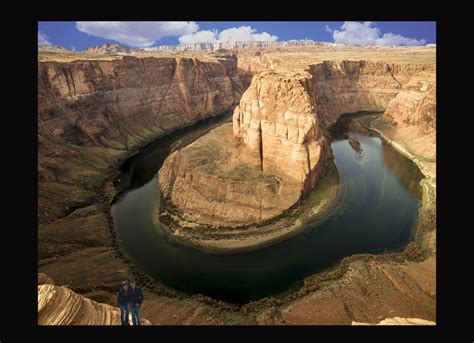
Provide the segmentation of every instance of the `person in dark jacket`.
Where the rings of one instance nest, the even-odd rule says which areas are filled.
[[[140,314],[140,308],[141,304],[143,301],[144,297],[141,288],[137,287],[136,286],[134,282],[130,282],[130,287],[128,291],[128,299],[130,304],[132,316],[133,325],[141,325]]]
[[[122,287],[119,291],[117,296],[117,300],[120,308],[121,318],[121,322],[123,326],[128,326],[129,324],[128,320],[129,318],[129,309],[128,304],[129,300],[129,296],[128,292],[129,288],[128,282],[124,281]]]

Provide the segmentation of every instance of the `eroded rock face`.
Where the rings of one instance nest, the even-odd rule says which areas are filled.
[[[220,226],[237,226],[248,225],[266,220],[282,213],[297,202],[301,195],[301,183],[287,177],[279,177],[273,174],[262,171],[261,165],[258,161],[250,159],[246,156],[246,149],[235,145],[232,129],[232,124],[228,123],[217,128],[184,149],[175,152],[168,157],[159,172],[159,184],[163,198],[169,201],[182,212],[187,220],[201,224]]]
[[[119,308],[93,301],[78,294],[66,287],[62,286],[56,286],[52,284],[42,284],[38,286],[38,325],[121,325],[120,312]],[[152,325],[149,321],[142,318],[143,325]]]
[[[235,58],[222,59],[206,62],[191,58],[136,58],[127,56],[120,59],[105,61],[78,61],[67,63],[50,62],[40,63],[38,67],[39,86],[38,101],[39,137],[55,137],[65,142],[83,145],[107,146],[105,140],[116,140],[123,144],[128,144],[123,131],[142,136],[161,129],[160,125],[171,117],[177,122],[193,122],[208,116],[220,114],[237,103],[244,89],[237,73],[237,63]]]
[[[383,112],[400,91],[405,87],[413,76],[424,71],[434,72],[434,65],[428,64],[398,64],[379,62],[357,61],[331,61],[310,66],[309,71],[313,76],[314,95],[318,110],[318,117],[328,126],[334,124],[341,114],[362,111],[378,111]]]
[[[234,110],[233,123],[234,136],[246,146],[249,153],[261,164],[263,172],[294,180],[304,186],[300,187],[306,191],[311,190],[316,182],[316,172],[326,153],[326,141],[320,129],[312,96],[312,91],[309,74],[297,72],[293,73],[278,73],[270,71],[257,74],[254,78],[251,85],[242,98],[238,107]]]
[[[218,223],[225,226],[244,225],[275,217],[299,201],[302,196],[314,188],[329,153],[328,140],[324,133],[342,114],[363,111],[377,112],[387,110],[387,114],[405,112],[395,117],[409,125],[430,132],[435,113],[433,82],[434,66],[421,64],[389,64],[381,62],[351,61],[333,61],[312,65],[306,70],[290,70],[279,68],[257,73],[234,111],[233,120],[233,137],[223,131],[221,140],[203,137],[190,148],[175,153],[166,161],[160,174],[159,181],[163,196],[193,221],[212,225]],[[257,179],[251,177],[244,179],[232,172],[224,176],[222,166],[229,163],[255,170],[259,167],[262,175],[279,179],[283,188],[266,193]],[[294,192],[286,192],[285,182],[293,185]],[[273,199],[272,206],[264,206],[266,197]],[[235,189],[237,179],[243,188],[239,194]],[[212,164],[203,156],[213,157]],[[260,216],[252,214],[252,208],[258,212]],[[238,150],[231,148],[235,143],[239,146]],[[249,205],[249,209],[242,207],[242,203]],[[411,120],[403,119],[407,114]],[[216,144],[212,151],[208,147]],[[276,202],[282,206],[273,206]]]
[[[393,127],[394,135],[400,140],[404,141],[413,154],[429,159],[435,159],[436,155],[436,74],[433,72],[420,72],[412,77],[406,85],[389,104],[383,116]]]
[[[93,55],[78,54],[66,62],[59,55],[54,62],[38,62],[38,245],[39,271],[48,273],[59,285],[68,284],[75,289],[96,289],[96,285],[114,290],[129,273],[129,268],[116,253],[115,240],[111,232],[109,215],[106,211],[116,191],[113,184],[107,180],[120,161],[127,157],[139,147],[162,135],[193,124],[198,120],[220,114],[234,107],[239,101],[244,88],[240,80],[235,56],[205,56],[201,58],[163,57],[107,57],[98,59]]]
[[[201,119],[220,114],[234,107],[239,100],[244,89],[237,70],[237,59],[231,56],[201,60],[193,58],[138,58],[127,56],[108,60],[79,60],[71,62],[42,62],[38,64],[38,179],[40,183],[39,206],[39,223],[45,223],[62,216],[78,204],[70,200],[67,205],[60,204],[66,197],[59,195],[52,203],[47,198],[55,193],[56,189],[67,194],[81,193],[71,197],[77,202],[88,189],[97,187],[104,171],[121,155],[160,135],[192,124]],[[43,185],[55,187],[44,196],[42,190]]]
[[[321,167],[327,156],[327,145],[318,125],[311,96],[310,74],[304,73],[278,74],[270,71],[261,73],[255,77],[234,111],[232,129],[227,125],[215,130],[188,147],[170,156],[165,162],[159,174],[159,181],[162,195],[187,216],[191,221],[209,225],[238,226],[254,224],[278,216],[297,203],[304,194],[312,189],[316,183]]]
[[[54,285],[54,281],[47,275],[44,273],[38,273],[38,285],[45,284],[49,284]]]
[[[426,320],[418,318],[409,318],[395,317],[393,318],[387,318],[381,321],[377,324],[373,324],[353,321],[351,325],[382,325],[386,326],[387,325],[418,325],[416,326],[423,325],[423,326],[430,325],[435,325],[437,324],[433,321]]]

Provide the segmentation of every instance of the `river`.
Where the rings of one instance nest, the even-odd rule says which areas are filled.
[[[116,185],[121,192],[111,207],[120,246],[141,270],[167,286],[192,294],[201,293],[226,302],[242,303],[268,296],[280,294],[298,287],[304,277],[324,270],[336,264],[344,257],[360,253],[378,254],[401,251],[411,239],[420,204],[420,181],[423,175],[412,162],[379,138],[349,131],[340,139],[334,139],[331,144],[335,162],[344,191],[341,204],[322,221],[309,224],[302,232],[274,244],[244,252],[226,253],[206,252],[178,242],[171,238],[152,219],[153,212],[160,200],[159,190],[156,175],[164,160],[171,152],[190,143],[214,127],[230,120],[231,114],[227,113],[157,140],[129,159],[122,165],[121,174]]]

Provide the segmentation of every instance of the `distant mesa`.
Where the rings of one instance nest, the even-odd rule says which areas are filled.
[[[71,50],[67,49],[62,46],[57,45],[39,44],[38,47],[38,52],[50,52],[57,53],[72,52]]]
[[[318,42],[311,40],[291,40],[289,41],[274,42],[264,41],[239,41],[210,43],[195,43],[189,44],[167,45],[155,46],[157,47],[144,48],[145,51],[202,51],[206,52],[217,51],[223,49],[227,50],[244,49],[262,49],[272,47],[304,46],[314,46],[328,44],[332,43]]]
[[[327,42],[321,42],[310,40],[290,40],[288,41],[271,42],[265,41],[244,41],[222,42],[196,43],[172,45],[164,45],[142,48],[133,48],[121,43],[108,43],[85,49],[82,53],[102,55],[127,54],[133,54],[147,52],[208,52],[221,53],[229,50],[272,49],[276,51],[286,51],[287,48],[303,48],[301,49],[316,47],[337,47],[350,46],[352,45]],[[68,52],[80,52],[70,50],[58,45],[43,45],[38,45],[38,51],[45,52],[61,53]],[[365,46],[365,48],[378,49],[385,49],[389,46]],[[428,44],[423,47],[430,48],[435,48],[437,44]],[[396,46],[390,46],[393,48],[401,48]]]
[[[84,53],[91,54],[128,54],[135,50],[123,44],[117,43],[106,43],[106,44],[98,46],[87,48],[89,49],[84,50]]]
[[[88,54],[106,55],[109,54],[131,54],[143,52],[210,52],[221,53],[229,50],[248,49],[263,49],[273,47],[278,49],[288,47],[300,47],[323,46],[332,46],[338,44],[323,42],[318,42],[310,40],[289,40],[291,41],[271,42],[250,41],[232,42],[208,43],[178,44],[179,45],[166,45],[144,48],[132,48],[124,44],[118,43],[108,43],[88,48],[81,52]],[[76,52],[57,45],[48,45],[42,44],[38,46],[38,51],[43,52],[63,53],[66,52]]]

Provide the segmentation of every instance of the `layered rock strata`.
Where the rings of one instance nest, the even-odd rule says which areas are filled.
[[[111,57],[107,60],[95,58],[91,55],[90,60],[77,55],[75,61],[63,62],[59,56],[56,61],[38,63],[38,246],[39,270],[47,273],[60,284],[69,284],[74,289],[95,289],[97,285],[114,290],[131,272],[114,249],[114,239],[108,212],[110,202],[116,191],[110,180],[119,162],[129,156],[144,144],[175,129],[188,126],[199,120],[220,114],[236,106],[245,87],[240,80],[235,56],[227,56],[199,58]],[[97,292],[90,291],[91,296]]]
[[[42,284],[38,286],[38,325],[121,325],[120,312],[119,308],[111,306],[107,304],[99,303],[78,294],[66,287],[49,284]],[[147,319],[142,319],[143,326],[152,324]],[[128,322],[132,325],[131,316]]]
[[[318,126],[307,80],[292,74],[281,77],[270,72],[261,74],[253,79],[249,88],[234,111],[232,130],[227,126],[215,130],[189,147],[175,153],[167,159],[159,173],[159,182],[163,197],[188,216],[190,220],[201,224],[231,226],[249,225],[267,220],[279,215],[299,201],[301,196],[313,188],[327,153],[327,144]],[[201,160],[195,156],[203,156]],[[212,155],[212,161],[207,159]]]
[[[426,320],[418,318],[407,318],[396,317],[392,318],[387,318],[381,321],[377,324],[358,322],[353,321],[351,325],[380,325],[384,326],[393,325],[404,325],[402,326],[411,325],[421,326],[432,325],[436,325],[435,321]]]
[[[237,72],[236,62],[235,58],[217,59],[213,62],[187,58],[135,58],[129,56],[109,61],[78,61],[67,63],[52,62],[40,63],[38,67],[38,114],[39,136],[61,142],[92,146],[111,146],[110,139],[119,145],[131,145],[122,131],[144,135],[153,131],[157,131],[163,121],[169,121],[170,116],[177,122],[186,120],[191,122],[208,116],[220,114],[235,105],[239,100],[244,89]]]
[[[38,325],[121,325],[120,311],[119,308],[108,305],[109,304],[100,303],[84,297],[64,286],[57,286],[49,276],[43,273],[38,273]],[[148,325],[152,324],[146,319],[142,319],[142,325]],[[131,317],[129,317],[129,324],[132,325]]]
[[[434,160],[436,157],[436,73],[424,71],[413,76],[405,86],[389,104],[380,121],[387,120],[392,127],[391,130],[395,139],[404,141],[407,148],[415,155],[420,156],[425,159]]]
[[[53,126],[45,125],[42,119],[38,121],[39,146],[38,162],[40,171],[38,189],[38,216],[39,222],[38,239],[39,269],[48,271],[58,285],[68,285],[83,295],[104,302],[89,290],[106,287],[102,292],[115,296],[116,285],[130,274],[130,270],[111,245],[110,228],[105,209],[116,191],[111,183],[103,184],[107,171],[116,167],[116,160],[130,155],[133,149],[157,136],[183,126],[190,125],[195,120],[184,113],[175,113],[168,116],[157,115],[157,126],[152,126],[138,115],[117,117],[115,123],[122,123],[116,140],[103,140],[92,143],[63,135],[52,136]],[[354,279],[342,277],[334,281],[330,278],[323,286],[309,278],[305,279],[306,288],[294,292],[276,304],[266,298],[260,302],[246,306],[245,311],[237,312],[207,307],[205,300],[172,300],[167,296],[152,298],[148,296],[144,304],[144,316],[155,323],[182,324],[192,323],[196,324],[255,324],[254,315],[261,313],[264,320],[257,319],[257,323],[284,324],[349,324],[353,321],[376,323],[383,318],[396,316],[424,318],[436,321],[435,238],[435,226],[436,212],[435,201],[421,209],[430,214],[417,221],[427,227],[415,231],[424,233],[419,237],[430,237],[429,250],[435,256],[421,263],[416,263],[410,258],[399,263],[380,261],[375,255],[360,259],[362,263],[348,262],[351,274],[359,275],[354,290]],[[430,63],[423,66],[424,71],[434,76],[435,49],[427,49],[424,55],[404,47],[375,53],[370,48],[368,52],[356,51],[351,46],[344,54],[337,52],[303,54],[275,52],[262,62],[261,68],[248,67],[252,72],[278,65],[291,68],[295,65],[312,65],[324,60],[353,59],[395,61],[395,66],[418,61]],[[52,96],[49,83],[44,81],[39,73],[39,103],[46,101],[49,107],[56,107],[56,101],[65,103],[56,116],[64,115],[63,121],[72,133],[78,130],[75,119],[68,121],[67,117],[77,118],[77,108],[90,113],[97,106],[96,116],[104,112],[103,100],[112,101],[114,97],[101,96],[101,90],[94,91],[84,104],[79,98],[69,98],[67,94]],[[99,59],[114,65],[121,60],[114,57],[106,58],[91,55],[88,60],[83,55],[68,57],[69,62],[38,63],[39,71],[48,68],[55,78],[61,78],[63,88],[67,88],[63,74],[75,64],[96,65]],[[132,63],[127,77],[144,74],[140,59],[129,59]],[[385,135],[389,132],[400,132],[387,117],[379,131]],[[92,80],[99,86],[108,75],[99,71]],[[398,147],[405,143],[410,146],[403,135],[398,135],[394,143]],[[335,273],[342,276],[350,273],[340,266]],[[416,121],[408,121],[407,128],[417,127]],[[239,68],[244,68],[243,57],[239,53]],[[393,272],[387,274],[387,266],[394,264]],[[47,60],[66,60],[61,55]],[[371,301],[359,302],[369,295]],[[382,276],[382,283],[373,281]],[[236,62],[217,62],[231,65]],[[435,217],[427,223],[423,218],[431,218]],[[434,123],[428,129],[436,128]],[[397,79],[402,75],[394,74]],[[40,61],[47,59],[40,56]],[[429,239],[422,238],[422,243]]]
[[[220,114],[234,106],[239,100],[244,89],[237,71],[237,62],[234,57],[214,59],[209,61],[185,58],[144,58],[124,57],[108,61],[80,60],[68,63],[54,62],[38,63],[38,145],[39,154],[38,177],[40,183],[39,222],[43,223],[60,217],[66,211],[55,208],[42,195],[40,186],[49,184],[61,191],[62,187],[57,184],[68,184],[72,193],[88,193],[77,188],[87,188],[103,168],[120,155],[135,148],[151,139],[176,128],[189,125],[200,119]],[[77,206],[71,203],[69,207]]]
[[[308,71],[313,77],[314,95],[318,110],[318,117],[327,126],[334,124],[341,114],[362,111],[382,112],[386,110],[390,102],[403,90],[407,87],[410,80],[421,75],[432,75],[435,71],[435,66],[430,64],[399,63],[399,64],[380,62],[356,61],[330,61],[310,66]]]
[[[181,210],[187,220],[203,224],[218,226],[237,226],[246,225],[267,220],[284,211],[298,201],[301,193],[301,183],[288,177],[278,177],[272,174],[265,173],[257,159],[253,160],[248,158],[244,149],[233,144],[232,124],[228,123],[213,130],[205,136],[181,150],[175,152],[168,157],[159,173],[160,186],[163,197]]]
[[[163,197],[191,220],[200,224],[230,226],[249,225],[278,216],[295,204],[315,186],[322,168],[329,154],[327,130],[342,114],[362,111],[381,112],[387,109],[387,117],[392,111],[407,110],[397,105],[404,99],[413,99],[402,103],[409,109],[410,121],[400,119],[407,125],[419,128],[426,133],[433,132],[433,115],[436,107],[433,82],[434,66],[427,64],[389,64],[381,62],[350,61],[320,63],[303,70],[288,70],[278,68],[257,73],[234,111],[233,120],[233,137],[222,131],[220,140],[204,136],[190,148],[175,153],[166,160],[159,174],[159,182]],[[241,176],[229,171],[224,178],[211,175],[222,175],[222,167],[229,161],[243,168],[260,168],[261,175],[280,180],[282,186],[288,183],[293,185],[294,191],[289,193],[284,186],[266,194],[258,180],[250,176],[238,197],[235,196],[235,181],[242,182]],[[254,215],[251,209],[243,211],[242,203],[247,205],[261,215]],[[197,158],[195,156],[213,156],[213,161]],[[435,137],[424,134],[423,139],[428,140]],[[208,150],[211,145],[216,144],[215,151]],[[267,196],[272,199],[272,204],[263,199]],[[421,82],[425,86],[414,89]],[[238,150],[230,147],[234,145],[240,146]],[[209,136],[219,136],[215,131]],[[214,182],[217,177],[219,184]]]

